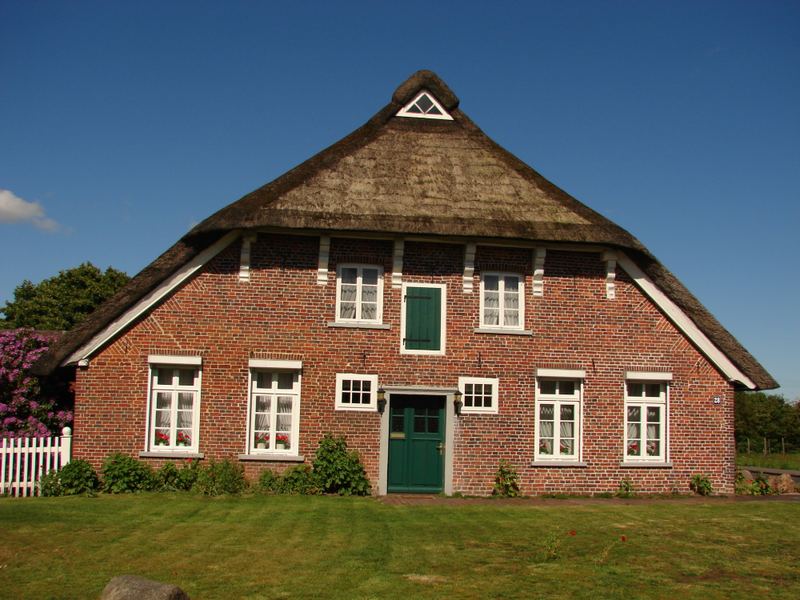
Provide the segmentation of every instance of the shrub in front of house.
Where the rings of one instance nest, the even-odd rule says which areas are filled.
[[[239,494],[247,489],[248,483],[244,475],[243,467],[227,459],[220,461],[211,460],[207,465],[197,469],[197,474],[192,491],[205,495],[214,496],[226,494]]]
[[[322,493],[336,493],[340,495],[370,495],[370,485],[359,456],[355,451],[348,451],[345,438],[326,434],[320,443],[313,465],[313,470]]]
[[[158,489],[158,479],[154,471],[149,465],[121,453],[115,453],[108,456],[102,466],[103,490],[109,493],[123,493],[147,491]]]
[[[694,474],[690,481],[690,489],[700,496],[710,496],[713,492],[713,486],[708,476],[703,474]]]
[[[88,494],[92,496],[100,487],[100,481],[97,474],[88,461],[82,460],[73,460],[57,471],[51,471],[42,477],[39,483],[41,496],[54,496]]]
[[[515,468],[507,460],[501,460],[495,476],[495,483],[493,488],[492,495],[503,497],[516,497],[520,495],[519,480],[519,476]]]
[[[199,462],[194,459],[188,459],[188,461],[183,463],[179,469],[173,462],[166,463],[157,471],[158,489],[161,491],[190,491],[195,483],[199,472]]]

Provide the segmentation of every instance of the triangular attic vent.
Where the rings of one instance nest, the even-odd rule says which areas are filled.
[[[423,90],[410,102],[397,113],[397,117],[406,117],[431,119],[454,120],[450,116],[432,94]]]

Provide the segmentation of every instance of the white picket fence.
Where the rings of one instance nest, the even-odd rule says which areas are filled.
[[[0,446],[0,495],[7,494],[14,496],[32,496],[38,494],[38,483],[42,476],[52,470],[57,470],[70,462],[72,440],[70,427],[64,427],[61,437],[41,438],[27,437],[2,440]]]

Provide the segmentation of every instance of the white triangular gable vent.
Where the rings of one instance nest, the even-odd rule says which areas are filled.
[[[410,102],[397,113],[397,117],[405,117],[449,120],[453,120],[433,95],[428,92],[423,90]]]

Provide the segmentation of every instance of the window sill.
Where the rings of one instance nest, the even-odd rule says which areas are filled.
[[[620,465],[621,468],[653,468],[672,469],[673,467],[672,462],[621,462]]]
[[[531,462],[529,466],[534,467],[542,467],[575,468],[588,468],[588,464],[584,462],[572,461],[543,461],[540,460]]]
[[[461,409],[460,416],[470,416],[491,415],[495,415],[499,413],[499,411],[495,409],[496,410],[478,410],[466,409],[462,407]]]
[[[372,329],[381,330],[390,330],[390,324],[375,323],[343,322],[328,322],[327,327],[340,328]]]
[[[168,451],[143,451],[139,453],[139,458],[180,458],[184,459],[188,458],[193,459],[200,459],[204,458],[204,453],[177,451],[172,450]]]
[[[356,407],[336,405],[334,409],[338,412],[370,412],[374,413],[378,411],[375,405],[365,405],[362,407]]]
[[[532,330],[514,329],[499,328],[487,327],[479,327],[474,329],[474,333],[485,334],[502,334],[509,335],[532,336],[533,334]]]
[[[238,459],[242,461],[253,461],[276,462],[304,462],[305,458],[301,455],[271,454],[262,453],[260,454],[242,454],[238,455]]]

